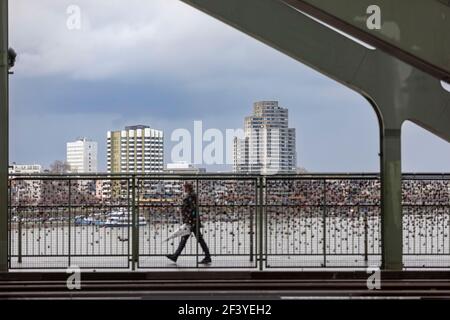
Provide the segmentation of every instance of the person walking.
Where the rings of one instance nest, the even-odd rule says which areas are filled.
[[[205,255],[204,259],[198,263],[203,264],[210,264],[212,261],[209,249],[206,243],[200,230],[202,226],[199,217],[197,217],[197,194],[195,193],[193,185],[190,183],[184,183],[184,191],[186,195],[183,201],[181,210],[183,223],[190,225],[191,229],[191,233],[187,235],[182,237],[178,247],[174,254],[165,256],[169,259],[175,263],[184,249],[187,242],[192,233],[196,236],[197,240],[201,247]],[[197,220],[199,224],[197,229]]]

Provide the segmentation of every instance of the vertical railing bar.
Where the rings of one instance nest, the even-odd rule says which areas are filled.
[[[130,267],[130,260],[131,262],[131,267],[133,271],[133,248],[132,244],[133,230],[133,218],[131,215],[131,227],[130,229],[130,224],[128,224],[128,238],[129,240],[127,245],[128,247],[127,253],[128,267]],[[132,193],[131,189],[130,180],[128,179],[126,180],[127,188],[127,205],[128,219],[130,219],[131,206],[130,205],[130,194]],[[122,184],[121,182],[118,183]],[[110,208],[113,209],[114,207]]]
[[[22,262],[22,226],[22,218],[20,213],[19,215],[18,232],[18,263],[21,264]]]
[[[365,211],[364,209],[364,243],[365,261],[367,267],[368,265],[368,212],[367,207]],[[358,216],[360,213],[360,206],[358,206]]]
[[[12,243],[12,189],[12,182],[14,181],[9,181],[9,207],[8,205],[9,211],[9,223],[10,227],[9,232],[10,233],[9,238],[9,267],[11,267],[12,259],[12,247],[11,249]],[[18,251],[18,264],[22,263],[22,216],[20,208],[15,207],[18,212],[15,213],[18,217]],[[18,196],[18,201],[20,201],[20,199]]]
[[[69,182],[68,197],[69,207],[68,227],[68,267],[72,266],[71,265],[71,225],[72,205],[72,200],[71,189],[72,181],[69,177],[68,184]]]
[[[135,182],[136,184],[136,179],[135,181],[136,176],[133,174],[131,178],[131,207],[132,221],[131,225],[132,225],[132,258],[132,271],[136,270],[137,254],[137,250],[136,252],[137,246],[136,242],[137,236],[137,232],[136,211],[136,205],[135,201],[136,201],[135,197],[136,187]],[[130,197],[129,192],[128,190],[128,198]],[[129,212],[129,207],[128,210]]]
[[[420,214],[423,219],[423,224],[421,224],[425,226],[425,237],[424,242],[425,240],[425,244],[424,248],[422,245],[419,246],[420,250],[420,255],[425,254],[426,254],[427,250],[426,249],[428,245],[428,229],[427,216],[426,212],[424,215],[422,208],[419,209]],[[423,183],[421,183],[421,189],[422,187],[421,194],[422,196],[423,188]],[[423,204],[423,200],[422,198],[422,202]],[[422,244],[422,240],[420,243]]]
[[[327,239],[326,235],[327,229],[327,225],[326,223],[328,211],[327,208],[327,180],[323,178],[324,185],[323,190],[324,188],[323,201],[323,250],[323,256],[324,258],[323,263],[323,267],[326,268],[327,264],[327,256],[326,247]]]
[[[433,228],[432,238],[434,241],[434,243],[432,242],[431,254],[439,254],[439,249],[438,251],[439,243],[439,238],[440,238],[439,234],[440,224],[436,222],[439,220],[436,220],[436,219],[438,212],[435,207],[432,208],[433,220],[432,219],[434,225],[435,223],[436,228]]]
[[[255,181],[255,203],[254,210],[251,210],[250,215],[250,222],[249,220],[250,227],[249,225],[250,231],[250,237],[249,241],[250,249],[250,262],[253,262],[254,260],[254,220],[253,222],[254,216],[257,210],[258,194],[258,189],[257,187],[258,183],[259,182]]]
[[[254,205],[252,213],[252,229],[250,230],[251,234],[252,243],[251,244],[252,256],[255,262],[254,267],[258,268],[258,248],[259,242],[258,235],[258,216],[259,192],[258,185],[259,181],[256,177],[254,181],[255,192]]]
[[[52,243],[55,242],[56,244],[56,251],[53,250],[53,246],[52,249],[52,254],[54,254],[58,255],[58,242],[57,233],[52,233]],[[54,220],[56,217],[54,212],[52,209],[51,214],[51,215]],[[55,220],[54,221],[56,221],[56,231],[59,223]],[[53,221],[52,223],[53,226]]]
[[[261,267],[262,261],[262,255],[261,253],[262,249],[262,245],[261,243],[262,239],[261,234],[263,231],[261,228],[261,214],[262,216],[261,207],[261,180],[258,176],[256,186],[257,190],[256,217],[256,253],[257,267],[260,271]]]
[[[440,223],[439,229],[443,230],[441,231],[443,232],[438,232],[439,230],[437,232],[438,234],[438,238],[442,239],[437,243],[439,249],[438,249],[437,253],[441,253],[440,252],[444,253],[444,245],[445,237],[444,239],[445,229],[445,220],[443,219],[444,215],[444,212],[443,212],[441,207],[436,208],[436,209],[441,217],[440,221],[442,221],[442,223]],[[442,242],[442,246],[440,246],[441,240]],[[442,251],[441,249],[442,247]],[[440,203],[439,204],[440,206]]]
[[[134,186],[135,190],[135,201],[136,221],[136,265],[138,269],[139,267],[140,253],[140,222],[141,210],[140,205],[141,185],[140,181],[135,175],[135,182]]]
[[[74,239],[73,238],[74,247],[72,252],[71,250],[71,253],[76,255],[77,253],[77,247],[76,242],[77,244],[76,230],[73,231],[75,231],[73,235]],[[89,239],[89,226],[86,227],[87,231],[87,246],[86,255],[88,255],[89,251],[89,245],[88,247]],[[71,189],[71,184],[70,187]],[[69,224],[70,226],[70,223]]]
[[[35,248],[34,233],[30,233],[30,236],[28,234],[28,228],[27,229],[27,234],[26,232],[27,238],[26,236],[26,241],[25,246],[26,244],[26,251],[28,255],[31,250],[31,254],[34,255],[35,253]],[[35,216],[34,211],[38,209],[36,208],[32,208],[30,213],[29,211],[28,214],[28,220],[30,215],[33,219]],[[36,222],[32,221],[31,222],[32,231],[34,232],[35,227],[35,223]],[[29,245],[30,241],[29,240],[30,237],[32,239],[31,245],[31,249],[30,251]],[[30,226],[30,225],[31,224],[27,223],[28,227]]]
[[[448,250],[447,255],[450,255],[450,208],[448,205],[445,210],[447,214],[447,232],[448,246]],[[450,192],[450,189],[449,190]]]
[[[448,205],[444,207],[444,211],[446,211],[447,215],[447,230],[448,248],[447,255],[450,256],[450,208]],[[444,246],[444,252],[443,252],[445,255],[445,243]],[[449,190],[450,192],[450,189]]]
[[[413,246],[413,253],[416,253],[416,223],[417,221],[415,209],[412,213],[409,213],[409,217],[413,216],[413,226],[412,230]],[[405,208],[408,208],[406,205]]]
[[[261,177],[260,180],[260,200],[259,198],[260,206],[260,235],[259,233],[260,239],[260,249],[259,247],[260,264],[259,268],[261,272],[264,268],[264,256],[265,256],[267,260],[267,252],[264,250],[267,250],[267,243],[265,247],[263,242],[265,237],[266,243],[267,241],[267,217],[264,216],[268,213],[265,209],[266,201],[264,197],[264,192],[267,192],[267,190],[264,185],[265,181],[263,177]],[[267,266],[267,261],[266,259],[265,265]],[[264,234],[266,236],[263,238]]]
[[[199,180],[200,179],[196,178],[196,203],[196,231],[195,229],[196,235],[196,268],[199,268],[199,242],[200,226],[200,222],[199,199],[199,187],[198,189],[199,184]]]
[[[9,235],[8,236],[8,265],[8,269],[12,268],[11,267],[12,251],[12,200],[12,181],[9,176],[8,178],[8,227],[9,225],[8,231]],[[18,233],[18,239],[21,235],[21,233]],[[20,217],[19,220],[20,222]]]
[[[160,180],[156,180],[158,184],[158,204],[160,210],[159,215],[160,213],[160,221],[164,220],[168,221],[168,213],[169,215],[167,208],[164,207],[163,202],[163,191],[161,190],[165,190],[165,181],[161,179]],[[168,252],[169,248],[169,242],[167,241],[165,245],[160,241],[159,246],[159,250],[162,254],[162,252]],[[155,238],[153,242],[153,246],[154,254],[156,255],[158,251],[158,244],[156,239]],[[169,234],[169,231],[167,227],[165,227],[165,237],[167,238]],[[152,237],[150,235],[149,238],[150,242],[152,241]],[[173,239],[174,242],[178,240]],[[165,247],[165,251],[163,249],[164,245]],[[151,230],[151,227],[148,229]],[[160,185],[161,187],[160,189],[159,187]],[[177,182],[180,183],[182,182]]]
[[[420,255],[425,254],[427,253],[428,241],[428,232],[429,232],[428,228],[428,224],[427,213],[422,210],[422,208],[419,209],[420,214],[423,219],[423,223],[425,234],[424,240],[426,245],[422,246],[422,241],[419,243],[421,243],[420,248]],[[422,191],[421,189],[421,194],[422,196],[423,186],[423,181],[421,184]],[[422,198],[422,204],[424,203]],[[421,234],[423,235],[422,231]]]

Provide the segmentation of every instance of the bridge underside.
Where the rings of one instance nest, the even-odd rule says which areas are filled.
[[[449,0],[433,0],[425,1],[419,0],[401,1],[379,0],[341,0],[337,6],[334,1],[324,0],[281,0],[282,2],[311,15],[326,23],[343,31],[350,35],[386,52],[393,56],[410,64],[428,73],[438,79],[450,81],[450,45],[448,41],[448,35],[444,32],[436,32],[436,30],[449,30],[450,26],[449,12],[450,4]],[[379,10],[379,25],[376,29],[372,24],[376,20],[369,20],[369,29],[368,22],[369,11],[374,18],[375,10]]]

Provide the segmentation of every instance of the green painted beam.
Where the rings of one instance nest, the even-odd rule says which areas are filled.
[[[8,0],[0,0],[0,272],[6,272],[8,269],[8,164],[8,124],[9,120],[8,115],[8,33]]]
[[[312,14],[320,15],[321,19],[334,26],[343,29],[354,36],[390,53],[401,59],[418,67],[427,70],[434,76],[441,79],[450,79],[450,0],[315,0],[284,0],[288,3]],[[374,5],[378,6],[380,28],[373,28],[373,20],[369,17],[374,17],[375,11],[368,8]],[[339,21],[332,19],[336,17]]]

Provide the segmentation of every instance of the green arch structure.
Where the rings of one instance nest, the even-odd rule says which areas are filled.
[[[284,53],[361,94],[371,103],[377,113],[380,127],[380,136],[382,243],[382,269],[387,270],[399,270],[403,269],[402,258],[401,151],[401,126],[407,119],[450,142],[450,94],[441,87],[441,81],[450,79],[450,0],[295,0],[181,0]],[[7,271],[7,206],[8,142],[8,75],[7,56],[8,40],[7,33],[8,27],[7,0],[0,0],[0,116],[1,120],[0,137],[0,271]],[[380,30],[368,30],[366,24],[368,5],[380,6],[382,24]],[[323,24],[323,22],[377,48],[373,51]]]

